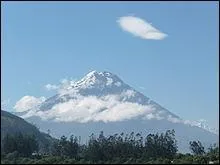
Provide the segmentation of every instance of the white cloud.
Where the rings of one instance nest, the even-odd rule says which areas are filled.
[[[97,114],[95,118],[93,119],[96,121],[112,122],[113,121],[122,121],[124,120],[133,118],[138,116],[148,111],[149,109],[146,107],[133,103],[126,102],[124,103],[120,103],[113,106],[112,107],[105,110]]]
[[[22,117],[38,116],[45,120],[50,119],[54,119],[52,120],[66,122],[73,121],[82,123],[92,121],[100,121],[107,122],[120,121],[129,119],[137,117],[141,115],[146,115],[150,113],[154,112],[154,107],[145,105],[141,105],[136,103],[126,102],[121,102],[120,100],[120,96],[116,95],[109,95],[99,98],[95,96],[90,96],[86,97],[78,96],[77,99],[73,99],[63,103],[58,104],[54,106],[50,109],[50,110],[42,112],[44,111],[33,112],[35,113],[30,112],[26,115]]]
[[[154,118],[154,116],[151,112],[150,114],[148,114],[145,116],[147,120],[148,118],[149,120]]]
[[[52,90],[56,90],[60,87],[59,86],[50,84],[46,84],[48,85],[45,85],[45,87],[48,91]]]
[[[44,101],[45,101],[46,98],[45,97],[41,97],[37,98],[33,96],[25,96],[23,97],[18,101],[16,103],[14,107],[12,107],[16,110],[14,111],[21,112],[26,111],[30,109],[35,107]]]
[[[183,123],[189,125],[193,126],[202,127],[205,125],[206,120],[202,119],[198,119],[200,120],[193,120],[195,121],[191,120],[183,120]]]
[[[183,121],[181,119],[174,117],[173,117],[170,115],[169,114],[167,120],[174,123],[181,123]]]
[[[73,89],[72,86],[73,86],[75,81],[73,80],[72,80],[65,79],[61,80],[61,82],[57,91],[60,95],[66,94],[69,93],[73,93],[71,89]]]
[[[26,118],[33,116],[38,116],[45,121],[50,119],[59,122],[73,122],[71,121],[82,123],[91,122],[89,121],[95,122],[99,121],[108,122],[122,121],[132,119],[138,117],[144,120],[150,120],[154,119],[156,120],[160,120],[164,119],[174,123],[180,123],[192,126],[195,126],[203,128],[214,133],[218,132],[218,130],[210,128],[206,124],[204,119],[197,121],[184,120],[179,118],[174,117],[170,115],[165,111],[160,111],[156,110],[154,106],[150,105],[145,105],[124,101],[119,101],[127,95],[128,98],[133,96],[135,94],[132,90],[130,90],[123,92],[119,95],[108,95],[100,97],[92,96],[87,96],[87,97],[80,95],[77,93],[74,95],[77,99],[72,99],[65,102],[54,105],[50,110],[44,111],[40,111],[35,107],[45,101],[45,97],[38,98],[31,96],[25,96],[18,101],[14,107],[17,112],[22,112],[31,109],[31,110],[21,117]]]
[[[59,84],[58,85],[52,84],[50,84],[50,83],[44,86],[46,90],[50,91],[52,90],[56,90],[60,95],[61,93],[61,95],[65,93],[69,93],[70,91],[70,90],[76,81],[76,80],[71,78],[70,80],[65,78],[63,79],[61,79]]]
[[[167,37],[167,34],[163,33],[151,25],[151,24],[144,20],[140,18],[132,16],[123,16],[125,17],[120,17],[117,21],[122,29],[125,31],[132,33],[135,36],[137,36],[143,39],[147,39],[160,40],[165,39],[163,38]]]
[[[166,118],[163,116],[161,116],[161,112],[156,112],[154,113],[150,113],[144,116],[143,119],[151,120],[152,119],[161,120]]]

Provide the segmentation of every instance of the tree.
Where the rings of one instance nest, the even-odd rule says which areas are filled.
[[[148,157],[153,158],[155,159],[159,157],[163,158],[172,159],[175,155],[177,151],[177,146],[175,138],[175,131],[173,130],[167,130],[165,134],[161,133],[160,136],[157,132],[157,134],[150,134],[146,137],[145,142],[145,156]]]
[[[3,153],[8,154],[6,153],[10,153],[14,151],[15,151],[16,147],[16,144],[12,136],[8,134],[7,133],[3,140]]]
[[[68,154],[68,144],[67,137],[66,136],[62,136],[59,143],[60,148],[61,152],[60,150],[61,153],[61,156],[67,156]]]
[[[193,154],[198,155],[203,155],[205,153],[204,148],[201,143],[200,141],[195,142],[197,141],[190,141],[189,145],[190,143],[190,150],[191,150]]]
[[[214,160],[219,160],[219,146],[216,144],[212,145],[208,148],[208,150],[207,155],[209,159],[209,160],[213,161]]]
[[[55,141],[55,143],[54,141],[52,147],[51,152],[53,156],[61,156],[61,144],[60,146],[59,141]]]
[[[72,134],[70,137],[69,143],[69,147],[68,145],[69,149],[69,155],[72,157],[76,158],[77,155],[79,150],[78,138],[73,136]]]
[[[34,151],[38,151],[38,143],[35,136],[33,135],[24,135],[20,132],[18,132],[18,133],[12,136],[12,135],[7,134],[3,140],[3,152],[6,154],[11,153],[15,151],[17,151],[20,156],[25,156],[27,157],[31,155]]]
[[[173,130],[170,130],[166,131],[164,138],[164,141],[162,141],[164,146],[163,147],[163,153],[165,153],[164,157],[169,158],[167,159],[172,159],[175,155],[178,149],[177,150],[178,146],[177,148],[177,142],[175,138],[175,131]]]

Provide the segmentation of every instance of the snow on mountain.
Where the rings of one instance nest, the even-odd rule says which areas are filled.
[[[212,128],[208,125],[206,120],[202,119],[199,120],[194,122],[193,121],[192,125],[199,127],[213,133],[218,135],[219,134],[219,130],[214,128]]]
[[[80,80],[78,81],[69,83],[63,90],[60,90],[58,94],[46,100],[37,108],[31,109],[25,113],[23,113],[22,117],[26,118],[34,115],[46,120],[65,121],[76,121],[80,122],[97,121],[102,121],[106,122],[113,121],[122,121],[124,120],[138,117],[142,119],[166,119],[172,122],[183,122],[179,117],[173,114],[155,102],[151,100],[128,85],[123,82],[120,78],[113,74],[109,72],[102,72],[92,71]]]
[[[157,103],[123,82],[118,76],[109,72],[102,72],[92,71],[86,75],[79,81],[65,81],[58,91],[57,94],[47,99],[35,108],[22,112],[16,114],[39,126],[42,131],[51,130],[56,137],[63,135],[69,136],[72,133],[82,136],[87,137],[92,133],[97,133],[102,130],[108,133],[118,133],[122,131],[130,132],[133,131],[158,131],[160,132],[169,129],[175,129],[179,142],[179,147],[182,151],[187,150],[189,140],[200,140],[206,144],[210,144],[217,141],[218,138],[208,126],[203,124],[201,122],[193,122],[186,120],[184,120],[169,111]]]

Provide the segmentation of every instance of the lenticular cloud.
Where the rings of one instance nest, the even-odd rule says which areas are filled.
[[[120,26],[123,30],[131,33],[135,36],[141,37],[143,39],[147,39],[160,40],[164,39],[167,35],[168,34],[163,33],[151,25],[151,24],[144,20],[140,18],[132,16],[126,16],[124,17],[120,17],[118,20],[118,22]]]

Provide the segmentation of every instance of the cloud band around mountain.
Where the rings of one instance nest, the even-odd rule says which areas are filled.
[[[60,122],[77,122],[84,123],[92,121],[96,122],[99,121],[108,122],[121,121],[134,118],[140,116],[146,116],[150,114],[153,115],[152,118],[157,118],[154,115],[155,108],[149,105],[142,105],[137,103],[125,102],[121,102],[120,99],[121,96],[117,95],[107,95],[102,97],[90,96],[85,97],[78,94],[77,98],[69,100],[69,101],[57,104],[50,109],[46,111],[42,111],[30,110],[27,114],[22,117],[27,118],[31,116],[38,116],[44,120],[52,120]]]
[[[195,121],[183,120],[170,114],[165,110],[154,107],[154,104],[142,104],[138,102],[140,101],[134,102],[130,101],[137,95],[136,91],[131,88],[125,89],[121,92],[116,94],[109,94],[101,96],[89,95],[81,95],[77,88],[73,88],[76,84],[80,85],[81,80],[76,82],[75,80],[61,79],[60,84],[54,85],[49,84],[45,86],[49,90],[56,90],[59,97],[59,101],[48,109],[39,110],[39,106],[44,103],[47,98],[43,97],[38,98],[33,96],[25,96],[20,99],[13,108],[18,112],[22,112],[27,111],[21,118],[26,118],[34,116],[37,116],[44,120],[52,120],[58,122],[80,122],[78,123],[96,122],[100,121],[105,122],[112,122],[128,120],[137,118],[141,120],[149,120],[153,119],[158,120],[167,120],[173,123],[180,123],[193,126],[203,127],[204,123],[204,120],[197,122]],[[85,78],[85,81],[92,79],[93,80],[95,78],[90,75]],[[112,85],[112,81],[106,81],[107,85]],[[121,87],[121,84],[118,84],[117,87]],[[70,96],[68,100],[66,96]],[[87,86],[88,88],[91,86]],[[87,82],[91,83],[90,81]]]

